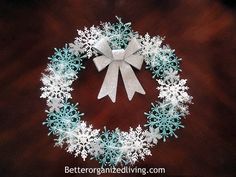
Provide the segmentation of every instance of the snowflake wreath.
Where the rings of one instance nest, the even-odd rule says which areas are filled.
[[[48,107],[46,121],[42,123],[47,126],[50,134],[57,136],[55,145],[62,147],[64,144],[68,153],[73,153],[76,157],[80,155],[84,161],[88,156],[92,159],[96,159],[102,166],[115,166],[119,164],[132,165],[140,159],[144,160],[146,155],[152,155],[150,148],[157,144],[158,140],[161,139],[165,142],[167,138],[172,136],[177,137],[176,130],[184,127],[181,123],[181,119],[188,114],[188,104],[191,103],[192,98],[187,92],[186,79],[180,79],[179,72],[181,71],[179,65],[180,58],[175,55],[175,51],[171,49],[168,45],[162,45],[163,38],[159,36],[152,37],[147,33],[143,36],[135,32],[131,28],[131,23],[124,23],[117,16],[118,22],[113,24],[109,22],[102,23],[99,27],[92,26],[83,30],[78,30],[78,34],[73,43],[67,44],[61,49],[55,49],[55,54],[48,58],[50,61],[41,79],[43,86],[41,89],[42,93],[41,97],[46,98]],[[79,72],[85,68],[82,62],[94,56],[98,56],[99,52],[94,49],[94,45],[102,38],[106,38],[112,50],[121,49],[125,49],[132,38],[136,38],[142,48],[137,52],[143,56],[146,65],[146,69],[150,70],[154,78],[158,83],[159,97],[161,101],[151,104],[151,108],[148,113],[144,113],[147,119],[147,123],[143,126],[148,129],[141,128],[140,124],[137,128],[130,128],[128,132],[121,131],[119,128],[111,131],[104,128],[104,130],[94,129],[92,125],[89,125],[81,119],[84,114],[77,109],[77,105],[71,102],[72,82],[77,79]]]

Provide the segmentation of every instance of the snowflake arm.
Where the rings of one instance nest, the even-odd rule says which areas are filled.
[[[63,105],[62,102],[62,100],[57,98],[53,98],[53,99],[47,101],[47,104],[49,108],[50,113],[51,112],[54,112],[52,111],[58,112]]]
[[[159,128],[154,128],[150,126],[149,128],[149,132],[148,130],[145,130],[144,134],[146,138],[147,143],[150,143],[157,144],[158,140],[162,138],[162,137],[159,131]]]

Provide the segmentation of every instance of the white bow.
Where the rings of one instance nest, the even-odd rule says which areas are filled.
[[[146,94],[143,88],[139,82],[131,66],[130,65],[140,70],[142,66],[143,61],[143,57],[136,52],[141,49],[141,48],[136,38],[132,38],[125,50],[123,49],[112,50],[109,45],[106,39],[102,38],[99,42],[95,44],[94,48],[98,51],[104,55],[94,58],[93,60],[99,72],[108,66],[108,69],[106,75],[99,93],[97,98],[100,99],[108,95],[113,102],[117,101],[116,100],[116,96],[118,79],[119,71],[120,70],[123,80],[128,97],[129,100],[131,100],[136,92],[143,94]]]

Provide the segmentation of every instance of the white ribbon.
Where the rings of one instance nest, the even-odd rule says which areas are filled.
[[[98,51],[104,55],[94,58],[93,60],[99,72],[104,69],[108,66],[108,69],[101,88],[97,98],[100,99],[108,95],[113,102],[117,101],[116,100],[117,87],[119,71],[120,70],[128,97],[129,100],[131,100],[136,92],[143,94],[145,94],[144,90],[137,78],[131,66],[132,66],[140,70],[142,66],[143,61],[143,57],[136,52],[141,49],[141,48],[136,38],[132,38],[125,50],[124,49],[112,50],[109,45],[106,39],[102,38],[99,42],[95,44],[94,48]]]

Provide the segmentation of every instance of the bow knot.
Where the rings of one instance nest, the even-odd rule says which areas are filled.
[[[108,66],[108,69],[98,96],[99,100],[107,95],[111,98],[112,102],[116,102],[116,96],[118,79],[119,71],[120,70],[123,80],[124,84],[129,100],[133,98],[135,92],[138,92],[142,94],[146,94],[143,88],[139,82],[131,66],[132,66],[140,70],[142,66],[143,61],[143,57],[137,53],[141,48],[136,38],[132,38],[125,50],[123,49],[112,50],[109,45],[106,39],[103,38],[93,47],[103,55],[94,58],[93,60],[99,72]]]

